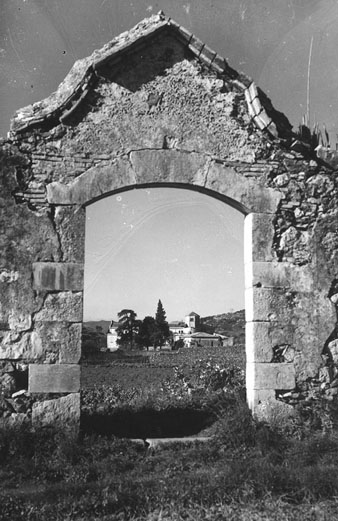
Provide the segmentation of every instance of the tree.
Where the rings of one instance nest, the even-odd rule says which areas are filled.
[[[119,321],[118,319],[119,324],[116,331],[118,336],[117,341],[117,345],[122,345],[129,346],[132,350],[136,342],[140,327],[141,321],[136,319],[137,315],[133,310],[127,309],[122,309],[118,314]]]
[[[149,346],[154,345],[155,338],[157,329],[156,323],[154,317],[146,316],[143,320],[140,327],[138,338],[138,342],[140,346],[145,347],[149,350]]]
[[[169,339],[170,335],[169,325],[166,319],[166,314],[160,299],[158,302],[156,314],[155,319],[156,327],[156,331],[154,341],[154,346],[162,346],[165,342],[165,341]]]

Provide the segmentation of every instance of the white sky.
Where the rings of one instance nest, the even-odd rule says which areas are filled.
[[[203,316],[241,309],[244,305],[243,227],[244,219],[243,215],[222,202],[209,196],[188,190],[173,188],[153,188],[132,190],[110,196],[87,207],[86,236],[84,320],[116,319],[117,313],[124,308],[132,308],[140,319],[155,314],[158,300],[161,299],[169,320],[180,319],[193,310]]]

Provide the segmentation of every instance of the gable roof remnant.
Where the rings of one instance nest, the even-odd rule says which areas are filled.
[[[82,103],[93,88],[98,78],[104,76],[104,71],[107,66],[111,67],[120,62],[124,55],[146,46],[149,41],[161,34],[169,33],[179,40],[200,61],[216,73],[221,78],[232,83],[234,87],[245,94],[249,113],[256,126],[261,130],[266,130],[272,138],[288,138],[292,132],[292,126],[284,115],[275,110],[266,95],[258,89],[250,78],[232,69],[224,58],[210,48],[190,32],[160,11],[157,15],[152,16],[139,22],[134,28],[121,34],[109,42],[100,49],[93,52],[90,56],[75,62],[71,70],[55,92],[45,99],[18,110],[12,119],[10,137],[14,137],[16,133],[21,133],[37,126],[46,125],[52,128],[61,122],[67,124],[67,120]]]

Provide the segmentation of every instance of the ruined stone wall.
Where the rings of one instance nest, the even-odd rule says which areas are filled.
[[[291,314],[288,321],[288,329],[282,333],[290,342],[274,346],[274,359],[293,361],[296,371],[297,389],[295,393],[279,393],[289,402],[294,403],[298,400],[309,396],[315,388],[329,399],[337,394],[338,376],[337,338],[338,260],[338,172],[314,160],[297,159],[290,154],[284,153],[278,170],[269,180],[270,185],[276,187],[284,194],[274,220],[275,235],[273,245],[279,264],[288,264],[298,279],[299,291],[295,292],[291,284],[288,297],[291,305]]]
[[[235,82],[203,65],[181,42],[169,35],[162,36],[148,47],[128,53],[111,68],[108,63],[96,76],[76,107],[56,119],[42,116],[38,122],[18,131],[17,120],[10,139],[2,144],[1,202],[2,220],[0,280],[1,363],[0,385],[9,393],[15,389],[13,369],[18,370],[29,364],[29,388],[31,393],[72,393],[78,401],[83,288],[85,205],[118,190],[139,186],[185,186],[222,199],[246,214],[246,295],[248,400],[254,410],[261,403],[278,399],[291,402],[325,377],[323,394],[336,378],[337,347],[335,304],[337,300],[337,173],[328,167],[289,149],[290,142],[260,131],[253,122],[257,114],[267,117],[259,101]],[[45,415],[35,406],[36,418]],[[73,87],[65,82],[63,92]],[[267,112],[273,110],[265,100]]]

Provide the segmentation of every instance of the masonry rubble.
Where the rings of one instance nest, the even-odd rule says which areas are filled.
[[[1,179],[0,208],[3,231],[0,237],[0,390],[6,398],[19,389],[6,369],[8,362],[29,366],[30,389],[37,393],[57,392],[78,395],[81,346],[85,222],[85,205],[116,191],[139,186],[183,186],[221,197],[246,215],[246,229],[250,235],[250,247],[246,255],[247,384],[249,405],[257,412],[262,402],[295,404],[301,400],[308,400],[314,387],[329,400],[335,400],[338,374],[337,319],[338,291],[338,192],[337,169],[320,158],[295,135],[286,117],[275,109],[265,94],[247,77],[234,71],[224,59],[175,22],[160,14],[143,21],[130,31],[121,35],[88,58],[78,61],[55,93],[45,100],[20,110],[13,118],[9,137],[0,142]],[[41,418],[51,418],[54,408],[47,403],[48,414],[38,413]],[[73,397],[71,404],[78,406],[79,400]]]

